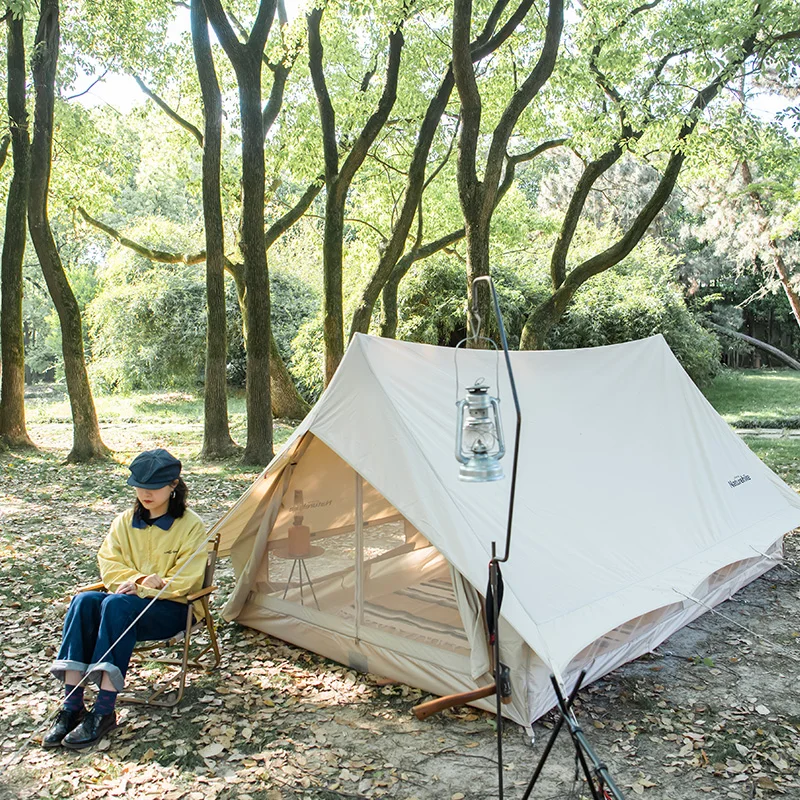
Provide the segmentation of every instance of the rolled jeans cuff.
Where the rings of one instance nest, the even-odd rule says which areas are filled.
[[[94,682],[99,687],[102,681],[102,673],[106,673],[114,686],[115,690],[120,693],[123,689],[125,680],[123,674],[117,666],[109,662],[99,662],[88,666],[86,670],[88,680]]]
[[[88,665],[85,663],[71,660],[57,659],[52,663],[50,670],[51,674],[58,680],[65,681],[65,675],[66,671],[75,671],[80,672],[83,676],[87,671]]]

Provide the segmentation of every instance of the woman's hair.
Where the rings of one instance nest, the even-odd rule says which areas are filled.
[[[166,513],[177,519],[182,517],[187,507],[187,499],[189,491],[187,486],[180,476],[177,480],[177,485],[174,487],[169,500],[168,508]],[[134,505],[134,515],[147,522],[150,518],[150,511],[140,503],[137,496]]]

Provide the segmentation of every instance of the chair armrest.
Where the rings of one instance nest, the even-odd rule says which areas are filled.
[[[192,602],[200,598],[209,594],[219,588],[215,585],[205,588],[198,592],[186,596],[187,601],[191,603]]]
[[[106,585],[102,582],[92,584],[88,585],[79,587],[76,591],[76,593],[82,593],[92,591],[106,591]]]

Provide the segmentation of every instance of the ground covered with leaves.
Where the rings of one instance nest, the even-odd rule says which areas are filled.
[[[157,409],[133,422],[113,420],[103,428],[116,460],[104,464],[64,465],[72,430],[62,419],[41,416],[30,426],[39,450],[0,453],[0,798],[129,798],[139,800],[397,798],[401,800],[465,800],[497,796],[493,716],[467,708],[455,709],[418,723],[410,709],[425,696],[417,690],[364,675],[235,624],[220,624],[223,658],[220,669],[194,678],[177,710],[122,706],[121,727],[88,753],[42,749],[35,739],[58,706],[58,686],[47,671],[58,645],[62,620],[73,588],[96,579],[95,553],[113,516],[131,503],[126,464],[142,449],[164,445],[184,460],[193,508],[210,524],[229,508],[256,474],[234,462],[205,464],[197,460],[202,424],[165,417]],[[577,714],[593,745],[626,795],[675,800],[702,798],[800,797],[800,697],[796,690],[800,667],[800,554],[792,538],[787,541],[787,568],[777,567],[719,608],[723,616],[707,614],[647,656],[616,671],[583,692]],[[506,797],[521,797],[554,721],[552,714],[536,724],[534,746],[517,725],[506,724],[504,742]],[[537,798],[587,797],[587,788],[572,784],[576,766],[566,737],[562,737],[532,797]],[[800,441],[755,447],[794,488],[800,488]],[[217,610],[232,585],[229,568],[223,564]],[[153,670],[132,667],[137,681]],[[288,426],[278,426],[278,439],[288,436]]]

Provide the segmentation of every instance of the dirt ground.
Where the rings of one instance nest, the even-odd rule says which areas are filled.
[[[410,709],[425,695],[406,686],[388,685],[233,623],[220,626],[224,660],[219,670],[195,678],[177,711],[122,706],[121,727],[92,751],[43,750],[34,739],[58,706],[57,684],[48,675],[66,606],[74,587],[96,579],[94,555],[113,516],[130,502],[123,465],[141,448],[168,444],[185,461],[193,492],[193,507],[211,524],[251,482],[254,473],[228,465],[202,465],[193,459],[195,430],[175,444],[175,429],[122,427],[104,432],[120,462],[104,465],[63,466],[69,432],[40,426],[31,431],[48,448],[25,454],[0,453],[0,798],[128,798],[139,800],[389,798],[401,800],[468,800],[498,797],[493,715],[463,707],[418,723]],[[664,799],[784,797],[800,798],[800,697],[796,689],[800,668],[800,554],[796,539],[787,539],[787,567],[777,567],[718,609],[726,618],[708,613],[646,656],[614,672],[582,692],[577,714],[588,738],[626,796]],[[515,724],[506,723],[504,739],[505,797],[520,799],[555,720],[550,714],[536,725],[534,745]],[[589,796],[586,787],[573,782],[576,762],[564,732],[532,797],[563,800]],[[215,608],[220,608],[232,584],[229,567],[223,565]]]

